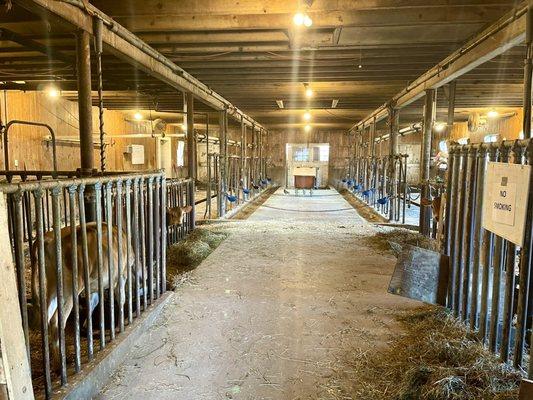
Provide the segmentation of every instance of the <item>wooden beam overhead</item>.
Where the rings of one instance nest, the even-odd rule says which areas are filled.
[[[525,41],[526,17],[527,1],[523,1],[516,11],[509,13],[471,39],[463,46],[417,79],[392,98],[390,104],[397,108],[402,108],[422,97],[427,89],[436,89],[458,78],[486,62],[500,55],[509,49]],[[386,117],[388,104],[384,104],[364,119],[353,126],[352,130],[361,127],[372,119],[380,120]]]
[[[150,52],[149,46],[139,40],[139,45],[132,44],[135,39],[131,34],[131,41],[127,31],[122,36],[117,33],[121,31],[120,27],[110,22],[110,18],[92,6],[82,3],[89,8],[91,13],[99,16],[110,24],[104,24],[102,38],[107,50],[134,66],[178,90],[192,93],[195,97],[216,109],[220,110],[227,109],[230,114],[238,117],[242,115],[248,124],[261,125],[245,114],[207,86],[162,56]],[[80,8],[69,4],[50,0],[13,0],[16,4],[33,12],[37,12],[45,17],[52,17],[61,19],[86,32],[93,33],[93,17]]]

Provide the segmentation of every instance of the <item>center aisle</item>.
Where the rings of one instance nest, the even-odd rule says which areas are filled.
[[[186,400],[239,399],[335,399],[340,386],[349,388],[352,377],[342,361],[363,351],[384,345],[398,327],[390,312],[417,303],[386,294],[386,289],[395,260],[391,255],[378,253],[367,245],[366,236],[375,232],[335,190],[314,191],[313,196],[285,195],[280,188],[247,220],[224,223],[231,234],[193,273],[194,283],[180,287],[156,324],[132,350],[127,361],[111,379],[99,399],[181,399]]]

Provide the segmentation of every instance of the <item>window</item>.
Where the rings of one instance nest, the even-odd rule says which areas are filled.
[[[305,148],[302,147],[294,149],[293,158],[294,161],[305,162],[309,161],[309,148]]]
[[[329,146],[321,146],[320,149],[320,156],[319,160],[322,162],[328,162],[329,160]]]
[[[489,134],[484,137],[484,142],[487,143],[493,143],[497,142],[499,138],[499,134]]]
[[[179,167],[183,167],[184,165],[184,158],[185,142],[183,141],[178,141],[177,152],[177,166]]]
[[[447,154],[448,153],[448,149],[447,142],[446,140],[441,140],[439,143],[439,152]]]

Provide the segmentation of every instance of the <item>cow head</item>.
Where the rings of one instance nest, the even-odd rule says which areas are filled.
[[[440,216],[441,202],[442,198],[440,195],[431,200],[430,200],[426,198],[422,198],[420,202],[421,206],[427,206],[427,207],[431,206],[432,208],[433,217],[437,222],[440,220]]]
[[[167,210],[167,217],[166,215],[168,225],[174,225],[181,226],[183,222],[183,219],[186,213],[188,213],[192,210],[192,206],[188,205],[190,206],[180,207],[181,206],[176,207],[172,207]]]

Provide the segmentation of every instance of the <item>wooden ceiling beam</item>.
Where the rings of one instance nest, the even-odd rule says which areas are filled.
[[[196,98],[219,110],[228,109],[230,115],[243,118],[247,124],[261,125],[245,114],[220,95],[150,48],[125,29],[115,24],[111,27],[104,23],[102,38],[107,50],[123,60],[176,89],[192,93]],[[69,4],[50,0],[13,0],[17,5],[43,16],[45,19],[52,17],[66,22],[78,28],[93,34],[93,18],[90,14],[98,15],[103,19],[109,21],[109,17],[89,4],[82,3],[88,10],[76,7]]]
[[[470,40],[463,46],[440,63],[423,74],[399,93],[391,100],[395,107],[401,108],[422,97],[428,88],[438,88],[458,78],[489,60],[494,58],[511,48],[521,43],[525,40],[526,15],[527,1],[523,1],[517,9],[510,12]],[[353,125],[352,129],[361,127],[370,120],[381,120],[387,116],[387,103],[376,110],[364,119]]]

